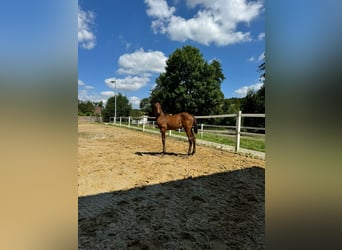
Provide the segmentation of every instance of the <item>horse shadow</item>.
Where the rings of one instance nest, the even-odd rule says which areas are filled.
[[[188,157],[189,155],[185,153],[181,153],[169,152],[164,152],[166,153],[160,152],[135,152],[134,154],[138,155],[139,156],[149,155],[152,156],[161,156],[165,155],[181,157]]]

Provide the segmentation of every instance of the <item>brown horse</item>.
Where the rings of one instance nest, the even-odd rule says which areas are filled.
[[[197,126],[197,122],[194,116],[186,112],[179,113],[174,115],[166,114],[163,111],[160,103],[158,102],[154,104],[154,112],[156,116],[156,121],[161,133],[162,138],[163,150],[163,155],[165,152],[165,144],[166,134],[165,136],[167,130],[174,130],[184,128],[187,135],[189,144],[188,155],[191,155],[191,148],[193,144],[193,148],[192,155],[196,152],[196,138],[194,134],[195,133],[197,134],[198,129]]]

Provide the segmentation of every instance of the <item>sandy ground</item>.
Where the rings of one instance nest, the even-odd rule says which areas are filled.
[[[265,161],[198,145],[195,156],[187,157],[188,142],[166,138],[166,155],[160,155],[162,147],[160,135],[154,135],[107,125],[80,123],[78,127],[78,181],[79,203],[79,249],[264,249],[264,173]]]

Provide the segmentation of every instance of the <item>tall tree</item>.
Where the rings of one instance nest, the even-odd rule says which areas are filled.
[[[139,109],[131,109],[130,114],[128,114],[132,117],[136,117],[134,118],[139,117],[140,117],[144,115],[144,112]]]
[[[259,98],[259,103],[258,112],[263,113],[265,113],[265,86],[266,72],[265,55],[264,53],[264,55],[263,62],[259,65],[258,70],[261,75],[260,76],[260,80],[262,81],[263,85],[257,92],[257,94]]]
[[[266,75],[265,70],[265,56],[263,60],[263,61],[258,67],[258,72],[260,72],[260,79],[263,83],[262,87],[257,91],[249,90],[246,96],[243,100],[241,107],[242,112],[245,113],[265,113],[265,79]],[[244,123],[244,125],[248,126],[259,127],[265,127],[265,119],[263,118],[245,118]]]
[[[78,115],[83,115],[87,116],[95,114],[94,113],[94,109],[95,107],[93,102],[92,104],[92,102],[88,100],[89,101],[84,101],[78,100]]]
[[[258,67],[258,71],[261,75],[260,74],[260,79],[261,79],[263,83],[266,77],[266,75],[265,68],[266,70],[265,57],[265,52],[264,54],[263,60],[262,62]]]
[[[160,102],[167,113],[177,113],[182,111],[186,111],[197,115],[212,114],[220,113],[222,109],[224,96],[220,88],[222,82],[225,78],[220,64],[217,60],[213,60],[209,63],[204,60],[202,55],[197,48],[190,46],[185,46],[180,49],[176,49],[169,57],[166,63],[166,71],[159,76],[156,80],[157,85],[151,94],[151,103]]]
[[[227,98],[229,99],[224,99],[223,113],[228,114],[237,114],[240,109],[241,103],[242,98]]]
[[[139,106],[142,112],[146,115],[150,115],[151,111],[152,111],[151,104],[151,99],[150,97],[148,98],[143,98],[141,101]]]
[[[125,96],[120,93],[116,96],[116,116],[118,117],[122,116],[123,117],[128,117],[132,108],[132,106],[126,96]],[[105,108],[103,111],[103,119],[106,123],[110,121],[110,117],[114,117],[115,115],[115,96],[108,98],[107,103]]]

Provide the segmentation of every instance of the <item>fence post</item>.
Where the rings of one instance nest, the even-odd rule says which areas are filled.
[[[130,127],[131,119],[130,115],[128,118],[128,127]]]
[[[202,140],[203,137],[203,128],[204,124],[202,122],[201,127],[201,131],[200,134]]]
[[[142,131],[145,132],[145,123],[143,119],[143,123],[142,127],[143,125]]]
[[[171,130],[169,130],[169,135],[172,136]]]
[[[122,124],[122,117],[120,115],[120,127]]]
[[[235,152],[238,152],[240,147],[240,138],[241,122],[241,111],[239,111],[236,118],[236,141]]]

